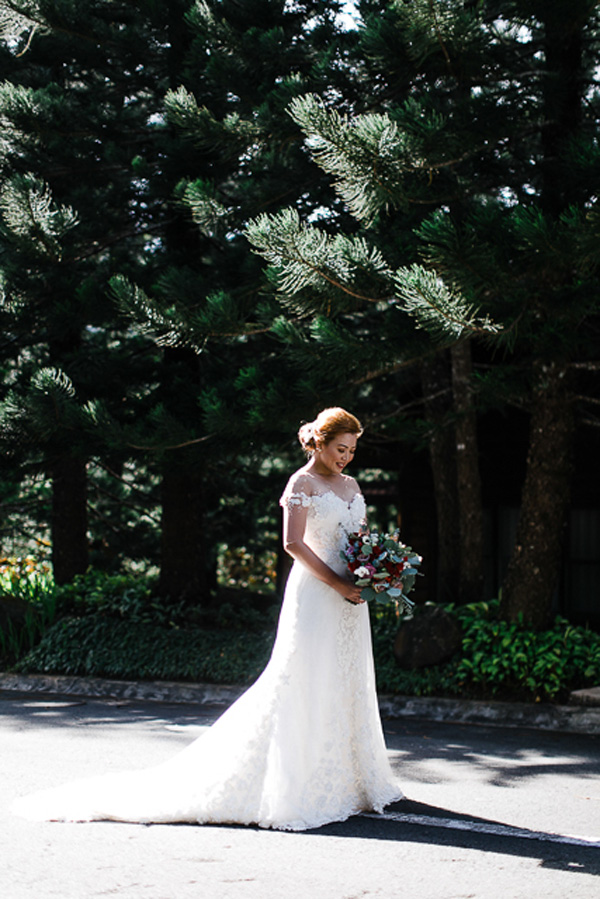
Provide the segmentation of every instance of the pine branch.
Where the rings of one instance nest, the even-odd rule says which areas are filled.
[[[120,483],[132,494],[138,494],[141,498],[141,503],[130,503],[138,508],[146,505],[148,501],[148,493],[136,485],[135,481],[127,479],[114,470],[111,466],[97,458],[91,460],[90,464],[106,472],[111,478]]]
[[[358,285],[365,283],[389,288],[391,272],[381,253],[360,237],[332,236],[315,226],[302,223],[296,209],[286,209],[274,215],[263,214],[247,224],[246,235],[256,251],[273,266],[269,273],[284,301],[298,311],[331,311],[332,302],[346,299],[370,303],[381,302],[382,296],[359,289]]]
[[[85,413],[78,401],[73,383],[63,371],[55,368],[45,367],[35,372],[24,394],[11,389],[0,403],[0,441],[5,452],[10,453],[17,452],[24,447],[30,450],[33,445],[43,445],[56,438],[61,439],[66,433],[70,441],[74,433],[79,432],[85,419]]]
[[[78,217],[70,207],[54,205],[49,187],[31,174],[15,176],[5,184],[0,192],[0,213],[8,233],[35,251],[56,261],[60,261],[62,257],[61,239],[78,224]]]
[[[178,89],[167,91],[164,102],[168,121],[177,127],[198,146],[229,159],[236,159],[245,149],[262,141],[264,136],[259,126],[251,120],[242,118],[238,113],[229,113],[219,122],[207,107],[199,106],[194,95],[181,85]]]
[[[443,54],[449,74],[453,76],[455,75],[450,57],[442,31],[437,8],[438,4],[436,4],[435,0],[429,0],[429,8],[431,15],[434,29],[437,40]]]
[[[53,33],[64,35],[77,41],[95,45],[103,45],[111,38],[111,32],[115,30],[115,20],[126,27],[131,24],[131,15],[130,4],[124,3],[117,7],[117,3],[111,3],[107,22],[102,15],[102,7],[98,10],[92,9],[92,24],[90,30],[77,30],[74,26],[77,22],[77,16],[80,4],[45,4],[35,0],[0,0],[0,38],[8,42],[17,40],[25,31],[31,31],[25,48],[16,55],[23,56],[29,48],[34,33],[49,34]],[[88,22],[85,17],[88,10],[84,7],[79,23],[88,28]],[[48,10],[53,16],[53,20],[48,15]]]
[[[398,269],[395,275],[397,295],[402,304],[401,308],[413,317],[418,327],[425,329],[436,339],[455,341],[465,336],[482,335],[498,335],[501,331],[500,326],[494,324],[488,316],[479,317],[477,308],[468,304],[458,292],[449,288],[436,273],[416,265]]]
[[[202,234],[210,238],[223,236],[226,230],[232,228],[232,210],[228,209],[218,200],[214,186],[207,181],[199,179],[185,186],[183,191],[182,202],[190,209],[193,221],[197,224]]]
[[[397,406],[379,415],[371,417],[369,421],[370,428],[383,422],[397,417],[420,407],[425,403],[451,394],[451,389],[447,388],[435,392],[426,396],[420,396],[410,401]]]
[[[126,446],[133,449],[145,451],[159,452],[163,452],[181,449],[191,446],[203,443],[215,437],[215,434],[209,434],[202,437],[187,440],[174,444],[145,444],[145,445],[128,442]]]
[[[0,0],[0,40],[8,42],[17,40],[23,33],[30,31],[26,49],[29,45],[34,31],[47,25],[41,13],[39,0],[27,0],[27,2],[18,2],[18,0]]]
[[[198,353],[210,339],[223,339],[265,333],[270,329],[270,325],[254,324],[246,320],[244,310],[226,291],[214,292],[205,297],[199,296],[196,285],[192,306],[181,301],[181,297],[185,297],[186,284],[176,274],[167,273],[159,281],[157,286],[163,295],[162,299],[149,297],[142,288],[130,282],[124,276],[115,276],[110,282],[112,295],[121,311],[137,322],[143,333],[153,336],[159,346],[188,347]],[[172,276],[176,280],[170,283]]]
[[[422,156],[422,142],[413,134],[402,130],[385,114],[368,114],[351,118],[327,108],[319,97],[310,94],[292,101],[288,112],[306,134],[308,148],[316,163],[326,172],[336,177],[334,187],[355,217],[369,223],[382,208],[389,205],[403,207],[409,202],[410,192],[404,182],[405,175],[431,170],[435,167]],[[443,121],[440,117],[433,117],[430,123],[441,130]]]

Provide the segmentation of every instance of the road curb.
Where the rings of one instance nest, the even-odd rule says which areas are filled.
[[[585,705],[551,705],[446,699],[392,695],[379,695],[380,712],[384,718],[410,718],[491,726],[530,728],[552,731],[600,735],[600,707]],[[121,681],[97,678],[85,678],[60,675],[25,675],[0,673],[0,691],[129,700],[193,704],[229,705],[245,691],[245,687],[233,685],[192,684],[177,682]]]
[[[426,697],[379,696],[381,716],[393,718],[414,717],[443,722],[451,722],[503,727],[526,728],[562,732],[600,735],[600,707],[568,705],[563,706],[504,702],[443,699]]]
[[[16,692],[79,696],[83,697],[167,702],[187,704],[192,703],[216,705],[229,705],[243,693],[246,687],[233,685],[211,685],[176,682],[126,681],[105,679],[92,677],[86,678],[63,675],[36,675],[4,674],[0,673],[0,690]]]

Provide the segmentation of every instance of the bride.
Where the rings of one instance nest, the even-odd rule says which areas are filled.
[[[298,437],[310,460],[289,479],[280,501],[284,511],[284,546],[295,561],[288,579],[272,656],[260,678],[196,741],[162,765],[137,771],[103,775],[17,799],[13,811],[33,819],[72,821],[111,820],[146,823],[185,822],[255,824],[261,827],[300,831],[343,819],[362,811],[381,811],[386,804],[403,797],[388,762],[377,703],[368,611],[359,591],[348,578],[340,554],[348,534],[356,531],[367,510],[356,481],[342,472],[353,457],[362,429],[358,419],[338,407],[323,410],[313,423],[301,425]]]

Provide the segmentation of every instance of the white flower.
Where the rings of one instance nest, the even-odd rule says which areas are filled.
[[[354,575],[359,578],[369,577],[371,571],[365,566],[360,566],[354,570]]]

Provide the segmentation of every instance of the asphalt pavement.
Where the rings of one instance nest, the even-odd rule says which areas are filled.
[[[381,716],[391,718],[425,718],[432,721],[483,724],[507,727],[525,727],[546,730],[600,735],[600,687],[573,692],[569,703],[565,705],[542,703],[516,703],[392,695],[378,696]],[[69,695],[73,696],[183,703],[228,705],[246,689],[240,686],[185,683],[176,682],[126,681],[58,675],[27,675],[0,673],[0,691],[11,691]]]
[[[118,895],[127,899],[360,899],[403,897],[415,899],[458,899],[462,897],[522,899],[598,899],[600,882],[600,735],[542,728],[432,720],[412,715],[384,719],[389,758],[407,798],[389,807],[383,815],[365,815],[300,834],[225,826],[31,823],[11,815],[10,804],[15,797],[43,787],[102,772],[142,767],[160,762],[200,735],[235,697],[217,693],[193,702],[90,696],[0,689],[0,745],[2,764],[0,783],[0,895],[5,899],[81,899]]]

